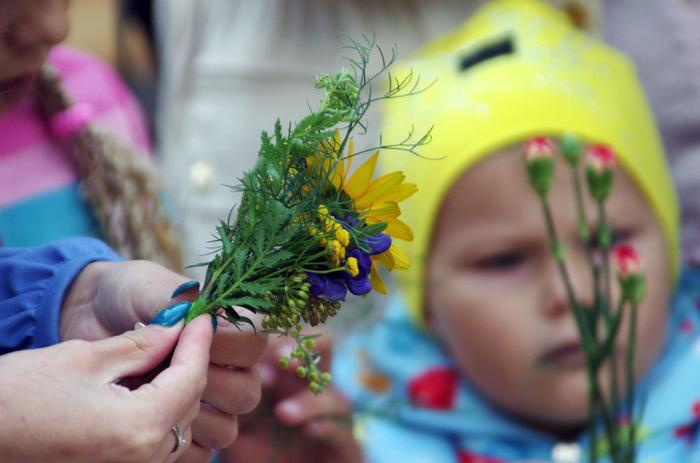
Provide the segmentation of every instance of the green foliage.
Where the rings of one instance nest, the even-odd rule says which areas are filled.
[[[267,332],[294,337],[298,344],[293,354],[301,361],[313,392],[320,392],[331,377],[318,370],[318,355],[311,351],[311,337],[300,334],[304,322],[314,325],[321,323],[340,309],[340,303],[312,297],[306,280],[309,269],[331,272],[343,270],[330,262],[330,249],[322,243],[326,233],[325,217],[318,213],[322,206],[335,216],[361,218],[350,199],[331,180],[333,169],[342,157],[351,134],[358,129],[366,129],[365,115],[371,104],[383,99],[407,96],[422,91],[411,75],[400,80],[389,77],[389,89],[383,94],[373,95],[372,83],[386,72],[396,59],[396,49],[387,57],[371,38],[363,37],[361,42],[349,38],[349,70],[317,76],[316,86],[324,91],[319,108],[285,130],[277,119],[271,134],[263,131],[256,164],[232,190],[243,192],[234,223],[229,219],[220,221],[215,231],[215,257],[208,263],[203,289],[187,316],[186,322],[203,313],[219,315],[236,324],[254,322],[240,314],[242,309],[263,315],[262,326]],[[430,141],[430,131],[414,141],[412,129],[405,139],[395,144],[380,143],[370,150],[391,149],[417,154],[415,149]],[[351,240],[357,245],[366,237],[378,233],[386,227],[385,223],[370,225],[362,223],[351,234]],[[381,59],[379,71],[370,75],[366,72],[370,57],[376,53]],[[308,168],[307,161],[312,158],[319,160],[321,168]],[[341,134],[340,144],[333,142],[336,131]]]

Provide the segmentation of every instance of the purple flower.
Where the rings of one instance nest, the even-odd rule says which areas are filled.
[[[309,272],[307,280],[310,286],[309,289],[312,296],[317,298],[322,297],[329,300],[336,301],[343,300],[347,293],[347,289],[345,283],[340,275],[327,276]]]
[[[327,287],[327,282],[325,277],[318,274],[312,273],[307,273],[307,281],[309,284],[309,290],[311,295],[318,298],[324,293]]]
[[[343,224],[346,229],[355,227],[358,223],[358,221],[349,214],[347,214],[343,219]],[[346,224],[348,225],[346,227],[345,224]]]
[[[387,234],[383,233],[379,233],[375,235],[367,238],[365,242],[370,248],[370,255],[377,255],[381,254],[385,252],[391,247],[392,241],[391,237]]]
[[[356,259],[357,261],[359,273],[355,278],[359,278],[368,275],[372,265],[372,260],[369,254],[365,252],[358,248],[353,249],[348,251],[346,255],[347,259],[351,257]]]
[[[332,301],[339,301],[344,299],[347,293],[347,289],[345,283],[341,277],[337,276],[332,276],[326,277],[327,281],[327,287],[324,296],[328,299]]]
[[[347,258],[355,258],[357,261],[358,274],[354,277],[344,271],[344,277],[345,283],[352,294],[357,295],[363,295],[368,293],[372,288],[369,277],[369,273],[372,265],[372,260],[369,254],[358,248],[355,248],[347,252]]]
[[[362,277],[359,276],[354,278],[346,274],[345,279],[345,283],[350,292],[355,295],[363,295],[368,293],[371,291],[372,287],[368,273]]]

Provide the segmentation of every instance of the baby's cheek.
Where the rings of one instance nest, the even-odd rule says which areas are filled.
[[[660,353],[666,338],[667,308],[663,305],[652,306],[653,302],[648,300],[649,304],[644,304],[640,308],[636,340],[637,347],[635,353],[636,357],[635,362],[635,375],[637,379],[642,378],[648,372]]]

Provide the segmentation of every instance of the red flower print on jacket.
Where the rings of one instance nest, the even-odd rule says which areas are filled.
[[[452,408],[454,404],[457,390],[458,377],[455,371],[451,369],[441,367],[429,370],[411,379],[408,384],[408,394],[411,401],[414,405],[431,409],[448,410]]]
[[[692,443],[696,442],[700,428],[700,400],[693,403],[692,411],[694,418],[691,423],[677,427],[674,432],[674,436],[678,439],[687,441],[688,443]]]
[[[481,456],[467,451],[460,451],[458,455],[458,459],[459,463],[507,463],[503,460],[489,457],[485,456]]]

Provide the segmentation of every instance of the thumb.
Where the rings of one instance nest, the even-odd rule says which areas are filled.
[[[150,371],[160,364],[173,350],[183,325],[181,321],[179,323],[172,327],[164,327],[157,325],[151,325],[126,332],[122,334],[96,342],[95,347],[105,369],[112,379],[124,377],[138,376]]]

